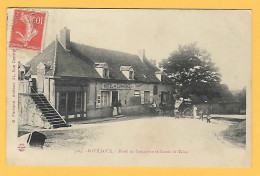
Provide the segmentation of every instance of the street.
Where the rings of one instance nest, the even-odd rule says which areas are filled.
[[[42,131],[47,137],[44,148],[41,152],[47,155],[41,155],[42,159],[48,156],[48,164],[61,165],[71,165],[110,166],[168,166],[211,167],[235,167],[248,166],[249,154],[245,147],[237,146],[225,140],[221,137],[220,132],[224,130],[234,122],[219,120],[214,120],[210,123],[196,119],[177,119],[170,117],[146,117],[131,119],[133,117],[125,117],[112,122],[89,124],[76,124],[69,128],[65,128],[52,130],[46,130]],[[55,158],[53,161],[49,158]]]

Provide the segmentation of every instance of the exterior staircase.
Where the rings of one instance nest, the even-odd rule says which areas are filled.
[[[42,112],[42,113],[46,118],[50,124],[53,128],[66,127],[68,127],[67,126],[66,122],[56,110],[49,102],[43,94],[33,93],[29,95],[33,100],[37,106]]]

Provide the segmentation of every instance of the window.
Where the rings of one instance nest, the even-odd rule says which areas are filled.
[[[108,68],[104,68],[103,71],[103,76],[104,78],[108,78],[109,76],[109,72]]]
[[[101,77],[105,78],[109,78],[109,72],[108,65],[105,63],[95,63],[94,66],[96,70],[99,74]]]
[[[134,97],[140,97],[140,90],[135,90],[134,95]]]
[[[109,91],[101,91],[101,107],[104,107],[109,106],[110,101],[108,100],[110,99],[109,95]]]
[[[133,71],[129,71],[129,79],[134,79],[134,72]]]
[[[132,67],[133,66],[120,66],[120,70],[124,75],[127,79],[132,80],[134,79],[134,71]]]
[[[144,102],[145,104],[149,104],[150,102],[150,91],[144,91]]]
[[[154,85],[153,94],[153,95],[157,95],[158,91],[158,85]]]

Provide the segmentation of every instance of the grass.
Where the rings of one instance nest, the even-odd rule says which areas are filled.
[[[225,139],[229,140],[230,141],[235,144],[244,145],[246,144],[246,120],[243,120],[245,121],[235,123],[232,125],[228,127],[229,128],[225,130],[221,132],[221,133]]]

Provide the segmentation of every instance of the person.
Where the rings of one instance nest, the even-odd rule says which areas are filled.
[[[154,115],[157,115],[157,105],[155,101],[152,103],[152,111]]]
[[[203,122],[203,117],[204,113],[202,108],[199,113],[200,114],[200,118]]]
[[[175,107],[174,112],[175,119],[178,119],[179,117],[179,112],[177,107],[176,109]]]
[[[161,113],[162,116],[164,116],[164,110],[163,106],[164,106],[162,102],[160,102],[159,106]]]
[[[211,123],[210,122],[211,117],[208,109],[206,109],[206,112],[205,115],[206,113],[207,123]]]
[[[210,123],[211,121],[210,122],[211,116],[209,115],[211,114],[207,115],[207,123]]]
[[[196,105],[193,105],[193,118],[197,118],[197,109]]]
[[[160,105],[160,109],[162,110],[162,114],[165,118],[166,114],[166,103],[165,102],[161,102]]]
[[[121,101],[120,99],[117,105],[117,114],[120,115],[121,115],[121,108],[122,106]]]
[[[118,104],[116,100],[115,99],[112,103],[112,112],[113,116],[117,116],[118,114],[118,107],[117,109]]]

